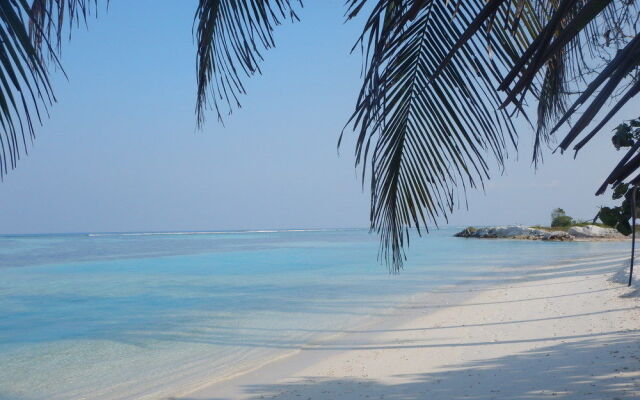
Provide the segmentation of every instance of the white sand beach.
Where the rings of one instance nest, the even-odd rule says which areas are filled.
[[[343,335],[300,349],[297,353],[233,378],[198,389],[179,398],[186,400],[259,399],[314,400],[347,399],[636,399],[640,398],[640,299],[634,296],[634,289],[610,279],[628,263],[628,254],[616,253],[598,258],[576,260],[555,265],[497,271],[470,282],[442,289],[435,293],[413,301],[392,314],[365,327],[346,331]]]

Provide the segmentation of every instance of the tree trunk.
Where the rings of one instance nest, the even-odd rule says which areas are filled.
[[[632,282],[633,269],[634,265],[635,247],[636,225],[636,212],[637,214],[636,205],[636,197],[637,187],[634,187],[632,193],[632,203],[633,201],[632,208],[632,247],[630,263],[630,269],[628,286],[631,286]]]

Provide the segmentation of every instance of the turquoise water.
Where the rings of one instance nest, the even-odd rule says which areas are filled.
[[[380,315],[413,295],[501,267],[549,263],[604,254],[613,250],[626,250],[628,243],[581,243],[462,239],[451,237],[456,229],[444,229],[412,241],[405,270],[399,275],[391,275],[377,261],[377,238],[364,230],[225,232],[190,234],[141,234],[0,236],[0,396],[3,400],[164,398],[252,366],[320,339],[328,331],[335,331],[373,315]]]

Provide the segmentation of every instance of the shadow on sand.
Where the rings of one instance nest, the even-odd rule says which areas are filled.
[[[417,375],[393,375],[394,383],[385,383],[365,378],[323,379],[312,377],[286,384],[249,385],[242,388],[247,398],[256,399],[304,400],[371,399],[402,400],[457,400],[514,399],[531,400],[554,399],[638,399],[640,395],[639,358],[627,354],[639,354],[640,342],[637,334],[617,337],[609,335],[602,337],[598,336],[572,343],[564,343],[504,357],[448,366],[447,371]],[[205,400],[232,400],[225,397],[212,397]]]
[[[350,330],[345,331],[356,335],[352,340],[348,336],[337,343],[318,344],[305,350],[320,351],[405,349],[410,348],[451,348],[451,351],[463,351],[470,346],[497,346],[518,343],[538,342],[542,347],[505,356],[464,362],[445,366],[439,371],[414,375],[386,374],[391,376],[383,381],[367,378],[365,374],[329,379],[323,377],[307,376],[278,383],[239,385],[240,398],[292,400],[376,399],[399,400],[519,400],[568,399],[613,400],[640,399],[640,330],[617,330],[612,325],[607,332],[556,336],[550,330],[546,336],[533,339],[509,338],[492,342],[468,341],[460,344],[441,339],[423,343],[374,341],[366,343],[359,342],[357,335],[366,331]],[[502,285],[498,290],[507,290],[514,287],[544,285],[546,280],[571,275],[580,280],[589,280],[588,275],[609,273],[619,267],[608,259],[571,266],[555,266],[519,277],[507,276],[495,279]],[[589,313],[580,313],[535,319],[515,319],[511,321],[490,321],[466,326],[495,326],[498,330],[502,325],[591,316],[598,318],[608,313],[634,310],[636,306],[616,307],[612,304],[607,310]],[[584,296],[586,301],[593,294],[606,294],[610,289],[594,289],[575,293],[561,293],[555,296],[525,298],[508,301],[522,303],[524,307],[535,305],[538,301],[569,296]],[[239,397],[224,394],[216,396],[185,398],[179,400],[231,400]],[[456,328],[460,325],[450,325],[416,328],[411,330],[424,330],[426,338],[434,330]],[[471,301],[460,305],[496,304],[500,303],[475,303]],[[481,288],[477,290],[496,290],[496,286]],[[383,329],[375,332],[393,332],[395,329]],[[463,292],[458,287],[450,292]],[[425,309],[434,305],[423,305]]]

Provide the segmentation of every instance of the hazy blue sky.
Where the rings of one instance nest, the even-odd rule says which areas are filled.
[[[348,55],[362,25],[357,21],[344,24],[344,0],[308,1],[300,15],[303,22],[283,25],[276,33],[278,48],[267,53],[262,75],[246,82],[249,95],[243,99],[243,108],[227,119],[225,128],[218,124],[212,111],[203,132],[195,131],[195,50],[191,31],[196,1],[112,0],[108,11],[89,23],[89,30],[77,30],[63,51],[63,63],[70,78],[68,82],[59,74],[54,75],[59,102],[51,110],[51,116],[38,131],[38,138],[29,155],[0,184],[0,233],[238,229],[301,227],[367,227],[369,196],[363,191],[353,164],[353,140],[348,140],[338,157],[336,150],[337,136],[351,112],[360,82],[360,54]],[[545,164],[535,173],[530,164],[531,130],[522,124],[519,160],[510,160],[503,176],[498,169],[484,191],[469,192],[469,207],[453,214],[451,224],[547,223],[551,209],[560,205],[573,216],[589,218],[595,214],[597,205],[608,203],[609,196],[596,198],[592,194],[619,157],[609,143],[610,126],[574,161],[571,155],[546,155]],[[626,108],[623,117],[636,117],[637,102]]]

